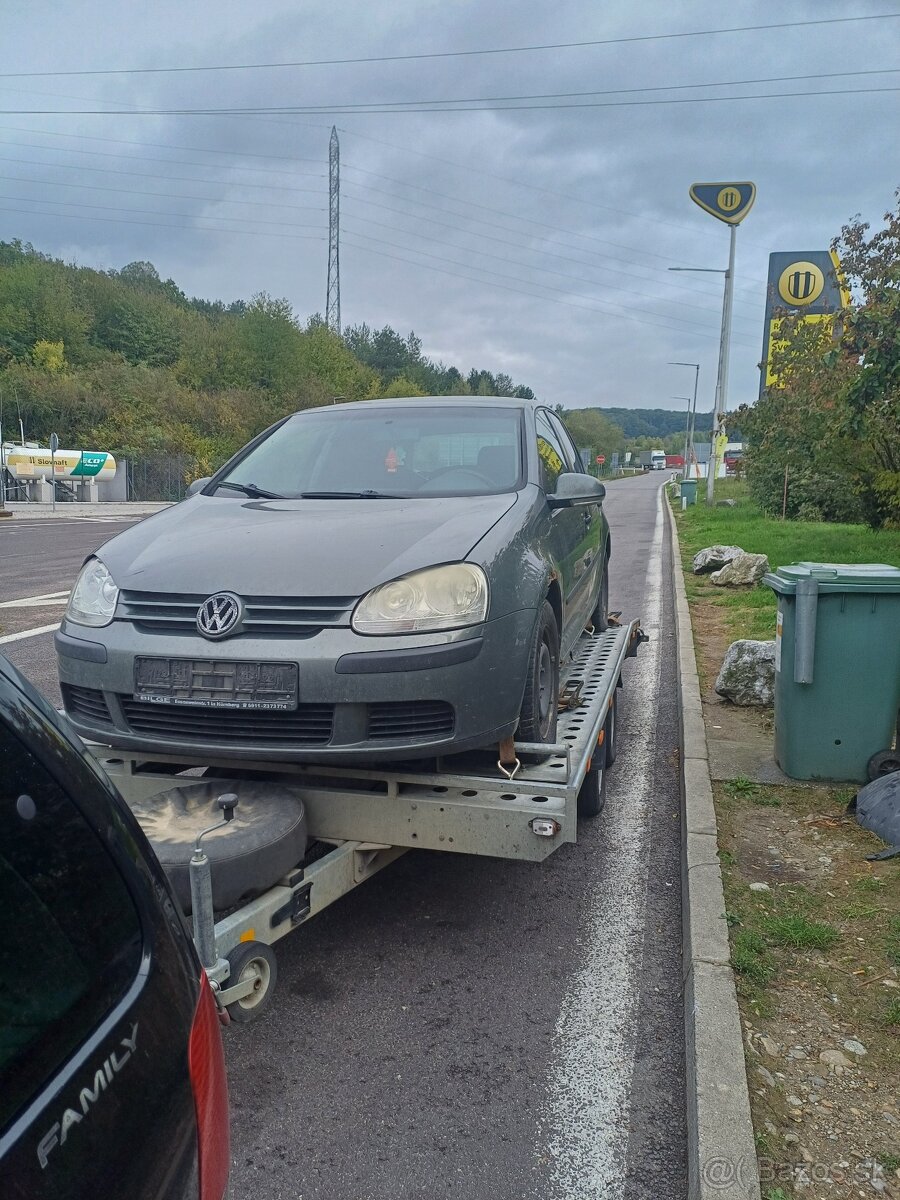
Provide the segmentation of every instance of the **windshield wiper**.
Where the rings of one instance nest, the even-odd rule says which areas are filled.
[[[374,490],[367,490],[363,491],[312,491],[299,493],[301,499],[403,499],[409,497],[393,493],[385,493]]]
[[[216,488],[228,488],[240,491],[250,498],[284,499],[285,497],[258,487],[253,483],[244,484],[227,481],[217,483]]]

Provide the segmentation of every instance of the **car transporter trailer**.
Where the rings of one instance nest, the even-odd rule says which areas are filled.
[[[423,761],[422,769],[365,768],[175,757],[162,753],[127,754],[94,743],[89,747],[126,802],[137,807],[149,797],[199,784],[220,790],[221,826],[232,819],[243,786],[260,790],[268,782],[301,798],[307,817],[309,841],[306,857],[267,891],[223,914],[213,912],[210,865],[197,836],[190,869],[194,939],[223,1014],[249,1022],[264,1010],[278,976],[273,944],[410,849],[417,848],[540,862],[563,844],[576,842],[577,817],[596,815],[604,805],[605,769],[614,762],[616,747],[616,700],[623,664],[646,638],[638,620],[582,636],[562,673],[556,745],[505,742],[496,768],[482,753]]]

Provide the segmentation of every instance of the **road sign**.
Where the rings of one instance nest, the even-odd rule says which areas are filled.
[[[721,183],[695,183],[690,188],[691,199],[703,209],[718,219],[730,225],[738,225],[750,210],[756,198],[756,185],[751,182],[739,182],[733,183],[723,182]]]
[[[834,251],[822,250],[803,252],[778,252],[770,254],[766,301],[760,396],[766,387],[779,386],[771,366],[772,350],[779,340],[778,335],[784,316],[799,316],[806,322],[821,322],[831,326],[836,312],[850,303],[850,295],[842,278],[839,261]]]
[[[55,455],[59,448],[59,439],[57,433],[51,433],[49,443],[51,453]]]
[[[597,455],[595,460],[598,465],[601,465],[605,463],[605,455]]]

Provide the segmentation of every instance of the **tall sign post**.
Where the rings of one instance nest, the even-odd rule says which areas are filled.
[[[752,182],[696,183],[690,187],[690,197],[698,206],[730,227],[729,260],[725,281],[715,402],[714,425],[707,479],[707,504],[713,504],[715,480],[719,463],[723,458],[727,437],[725,429],[732,316],[735,252],[737,227],[750,210],[756,198],[756,187]]]
[[[52,500],[52,510],[55,514],[56,501],[55,481],[55,457],[59,447],[59,441],[58,436],[55,432],[50,435],[49,443],[51,454],[51,478]]]

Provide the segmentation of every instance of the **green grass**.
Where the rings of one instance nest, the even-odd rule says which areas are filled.
[[[775,969],[770,957],[766,943],[762,936],[752,929],[741,929],[735,935],[732,941],[731,954],[732,965],[737,972],[756,985],[764,987],[775,976]]]
[[[891,964],[895,966],[900,966],[900,917],[892,917],[888,923],[888,928],[884,946],[886,955]]]
[[[761,917],[759,922],[760,928],[772,944],[781,946],[823,950],[829,949],[838,939],[838,931],[832,926],[826,923],[812,921],[800,913],[783,913],[781,914],[768,914]]]
[[[737,777],[723,784],[726,792],[733,797],[738,798],[750,798],[759,790],[759,786],[751,780],[745,777]]]
[[[900,997],[895,997],[889,1002],[887,1010],[885,1020],[888,1025],[895,1026],[900,1026]]]
[[[735,638],[766,640],[774,638],[777,603],[775,592],[761,584],[753,588],[725,589],[714,586],[707,576],[695,577],[691,571],[691,560],[698,550],[715,543],[738,545],[747,552],[766,554],[772,569],[798,561],[857,563],[876,562],[900,566],[900,531],[873,531],[862,525],[855,525],[785,521],[765,516],[751,500],[746,483],[733,480],[717,481],[716,497],[736,499],[735,508],[707,508],[703,501],[682,512],[676,498],[673,503],[677,520],[689,601],[708,603],[724,611],[726,623]]]
[[[877,1153],[875,1156],[880,1165],[887,1171],[896,1171],[900,1166],[900,1155],[894,1153],[886,1152],[884,1153]]]

